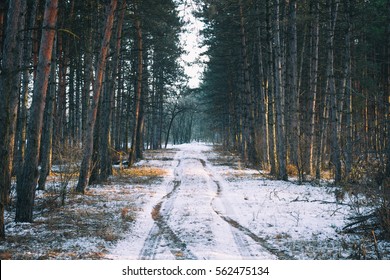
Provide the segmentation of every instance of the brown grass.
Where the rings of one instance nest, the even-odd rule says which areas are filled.
[[[98,232],[97,235],[98,236],[106,241],[110,242],[118,240],[120,238],[113,230],[109,229],[106,228]]]
[[[290,176],[298,176],[298,170],[296,166],[292,164],[288,164],[287,167],[287,174]]]
[[[133,168],[129,168],[120,170],[114,170],[114,174],[112,175],[119,176],[140,177],[161,177],[167,174],[166,170],[158,168],[148,167],[131,167]]]
[[[183,257],[184,256],[183,252],[179,251],[175,253],[175,256],[178,257]]]
[[[158,220],[160,217],[160,212],[162,204],[160,203],[156,205],[153,209],[151,213],[151,215],[153,219],[154,220]]]
[[[0,260],[11,260],[12,258],[12,254],[13,253],[9,252],[5,251],[7,252],[0,252]]]
[[[275,239],[279,240],[291,238],[291,236],[287,233],[280,233],[276,235],[275,238]]]
[[[121,217],[122,221],[127,222],[131,222],[135,221],[136,217],[135,213],[133,208],[127,207],[125,207],[121,209]]]

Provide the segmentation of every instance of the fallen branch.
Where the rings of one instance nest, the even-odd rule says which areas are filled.
[[[338,205],[351,206],[350,204],[343,203],[335,201],[331,201],[317,200],[301,199],[300,200],[298,196],[297,198],[294,198],[296,199],[289,201],[292,202],[306,202],[311,203],[318,202],[322,204],[334,204]]]
[[[377,221],[370,222],[372,223],[369,225],[366,224],[370,219],[377,218],[377,214],[376,211],[373,212],[364,216],[360,215],[359,216],[350,218],[350,220],[355,220],[351,223],[350,223],[343,227],[343,231],[345,232],[352,233],[356,231],[358,229],[364,229],[367,227],[377,226],[380,223],[377,223]],[[359,225],[355,227],[354,228],[355,225]]]

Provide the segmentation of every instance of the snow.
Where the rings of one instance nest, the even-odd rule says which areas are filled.
[[[162,203],[161,211],[167,226],[175,231],[179,240],[186,244],[187,257],[198,259],[331,259],[348,258],[352,251],[344,249],[346,243],[354,241],[340,232],[351,212],[351,207],[346,203],[339,203],[334,195],[335,187],[318,187],[308,184],[299,185],[289,182],[264,179],[260,171],[240,168],[238,163],[233,167],[225,165],[213,165],[209,160],[216,160],[218,156],[208,144],[192,143],[174,147],[178,150],[174,163],[170,166],[171,176],[165,180],[164,185],[169,185],[169,179],[180,183],[174,192],[165,186],[166,194],[170,194],[169,200],[164,198],[162,192],[150,202],[142,218],[136,224],[135,229],[136,233],[121,241],[107,256],[114,259],[136,259],[145,257],[140,254],[140,247],[148,245],[145,236],[150,235],[155,225],[148,215],[152,210],[153,204]],[[150,257],[154,259],[169,259],[173,258],[172,247],[173,240],[168,237],[154,244],[156,252]]]
[[[37,206],[34,213],[36,218],[34,224],[13,222],[14,211],[6,212],[6,233],[9,239],[0,243],[0,254],[3,258],[26,259],[97,259],[131,260],[142,259],[171,260],[182,259],[219,260],[262,259],[272,260],[283,259],[355,259],[357,248],[364,248],[367,258],[376,259],[372,240],[366,236],[346,234],[342,230],[351,215],[369,210],[368,206],[361,205],[357,208],[356,200],[365,201],[362,195],[346,194],[343,200],[337,200],[335,192],[339,189],[328,185],[298,184],[292,180],[288,182],[268,179],[264,172],[244,167],[235,155],[216,151],[212,145],[203,143],[191,143],[171,147],[167,150],[147,151],[145,159],[137,163],[135,168],[162,170],[158,175],[142,174],[135,176],[116,175],[111,177],[109,184],[92,186],[85,195],[68,195],[65,207],[52,206],[51,196],[45,191],[37,192]],[[382,258],[390,259],[390,243],[380,240],[378,245]]]

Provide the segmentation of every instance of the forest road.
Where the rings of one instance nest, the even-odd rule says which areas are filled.
[[[235,201],[229,201],[223,196],[224,186],[228,183],[218,173],[207,158],[206,150],[194,149],[189,146],[181,148],[176,154],[174,159],[176,163],[174,170],[174,179],[168,183],[170,191],[155,204],[150,214],[153,224],[144,241],[142,248],[139,253],[138,259],[292,259],[292,257],[273,247],[264,239],[238,223],[234,218],[236,214],[229,205]]]

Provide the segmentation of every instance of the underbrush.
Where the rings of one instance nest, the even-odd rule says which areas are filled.
[[[390,178],[385,175],[385,166],[381,160],[374,158],[361,158],[353,167],[348,177],[342,182],[341,187],[342,193],[355,198],[350,202],[354,210],[354,214],[350,217],[350,221],[344,228],[344,232],[362,235],[361,242],[356,243],[356,254],[357,258],[364,258],[368,247],[374,248],[378,260],[381,258],[381,250],[378,246],[378,240],[390,241]]]
[[[55,152],[55,163],[50,174],[47,179],[44,190],[37,190],[34,208],[34,223],[14,223],[16,194],[14,185],[12,192],[12,201],[5,215],[6,241],[0,241],[0,259],[59,259],[63,260],[72,259],[104,259],[106,254],[116,242],[131,233],[134,224],[138,216],[143,210],[139,205],[148,196],[152,196],[155,190],[149,187],[161,180],[167,172],[161,162],[161,168],[145,164],[123,169],[114,168],[114,173],[107,184],[101,185],[92,185],[87,187],[84,196],[74,191],[77,182],[79,163],[76,153],[68,150]],[[163,162],[173,157],[174,151],[165,151],[158,160]],[[146,160],[155,160],[155,153],[144,152]]]
[[[94,186],[88,189],[84,196],[68,190],[66,205],[62,205],[61,192],[55,185],[51,185],[44,191],[38,191],[34,209],[34,223],[15,223],[13,219],[15,212],[13,206],[6,213],[6,240],[0,242],[0,259],[103,259],[109,247],[124,236],[136,219],[139,209],[135,206],[133,190],[128,186]]]

